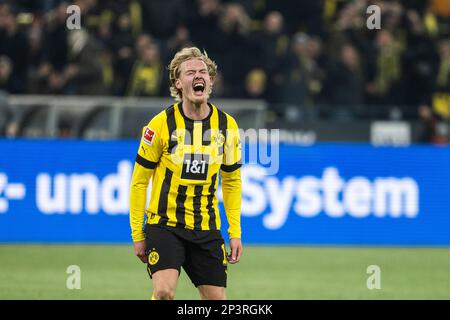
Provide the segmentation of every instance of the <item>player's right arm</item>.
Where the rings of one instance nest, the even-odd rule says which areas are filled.
[[[131,180],[130,195],[130,222],[132,239],[134,243],[142,243],[145,238],[143,227],[146,205],[146,198],[148,185],[156,167],[161,157],[163,148],[163,142],[161,138],[163,120],[163,114],[161,113],[154,117],[147,126],[143,128],[143,132],[137,155]],[[136,252],[137,256],[141,255]]]

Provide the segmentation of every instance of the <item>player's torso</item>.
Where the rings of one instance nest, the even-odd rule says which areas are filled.
[[[158,166],[162,169],[167,168],[173,172],[172,179],[184,185],[205,185],[211,182],[212,177],[219,172],[223,157],[225,139],[226,123],[220,126],[220,117],[218,109],[212,106],[212,110],[206,119],[199,121],[194,121],[184,116],[180,105],[176,104],[167,113],[167,126],[163,132],[164,146],[162,155]]]
[[[176,104],[166,110],[166,122],[162,127],[161,137],[163,141],[163,148],[161,157],[156,167],[153,179],[152,196],[149,209],[151,223],[160,223],[174,226],[179,225],[198,230],[211,230],[220,228],[220,220],[217,207],[217,199],[215,195],[218,183],[218,175],[223,160],[227,123],[226,115],[211,104],[210,114],[203,121],[195,121],[188,118],[184,115],[181,105]]]

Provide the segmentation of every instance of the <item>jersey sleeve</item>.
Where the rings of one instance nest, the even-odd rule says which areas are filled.
[[[221,169],[225,171],[233,171],[232,169],[241,167],[242,151],[239,130],[238,126],[234,118],[228,115],[227,116],[227,120],[228,124],[226,140],[224,148],[224,154],[223,163]]]
[[[224,150],[223,164],[221,166],[222,190],[224,205],[229,226],[228,232],[230,238],[241,238],[241,225],[240,221],[241,209],[241,201],[242,191],[240,166],[241,168],[242,155],[241,144],[238,127],[236,121],[231,117],[227,115],[229,124],[228,127],[226,140]]]
[[[135,162],[130,189],[130,217],[131,235],[134,242],[141,241],[145,239],[143,228],[145,213],[147,190],[150,180],[157,165],[161,157],[164,146],[164,141],[162,137],[162,133],[164,120],[161,113],[151,120],[147,126],[143,128],[142,135]]]
[[[145,167],[150,167],[154,166],[159,160],[161,156],[164,147],[163,132],[164,117],[162,113],[160,113],[151,120],[147,126],[142,129],[142,135],[138,151],[137,156],[136,162]],[[143,158],[143,163],[140,163]]]

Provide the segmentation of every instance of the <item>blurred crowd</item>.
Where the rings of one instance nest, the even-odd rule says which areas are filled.
[[[368,106],[396,105],[410,108],[416,116],[430,115],[450,119],[450,0],[349,1],[339,0],[307,0],[297,1],[275,0],[78,0],[71,2],[52,0],[0,0],[0,89],[10,93],[85,95],[148,96],[168,96],[168,74],[166,67],[176,51],[185,46],[194,45],[206,50],[219,66],[219,73],[215,81],[213,96],[227,98],[264,99],[268,101],[274,113],[280,113],[283,105],[305,106],[314,114],[318,105],[332,105],[335,113],[343,115],[350,109],[363,113]],[[67,7],[73,4],[81,9],[81,30],[68,30],[66,23],[68,18]],[[377,4],[381,10],[381,30],[369,29],[366,22],[370,15],[366,12],[368,5]]]

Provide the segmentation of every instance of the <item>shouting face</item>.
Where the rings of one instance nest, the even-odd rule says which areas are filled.
[[[180,75],[175,81],[176,88],[182,91],[183,100],[187,100],[196,105],[206,103],[210,93],[211,92],[212,80],[210,76],[205,62],[199,59],[189,59],[180,64]]]

